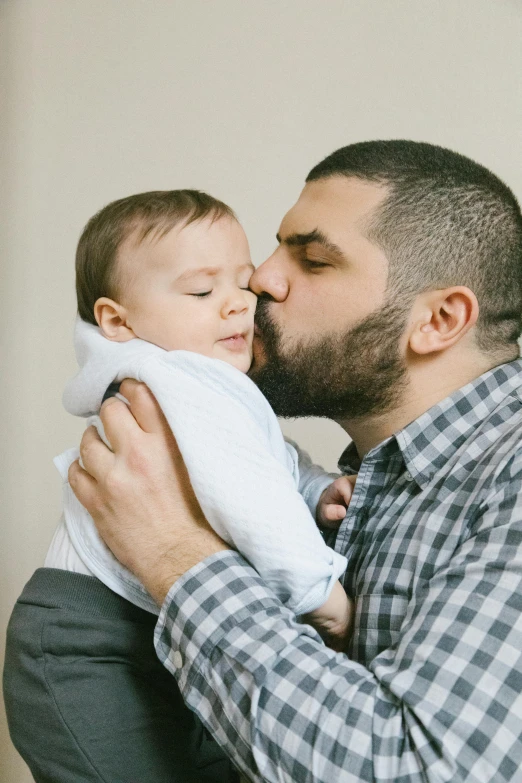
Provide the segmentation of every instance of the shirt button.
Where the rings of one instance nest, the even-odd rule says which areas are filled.
[[[176,669],[180,669],[182,667],[183,663],[182,654],[178,651],[174,651],[171,657],[171,661],[173,665]]]
[[[412,474],[408,471],[406,471],[404,475],[405,475],[405,479],[408,481],[412,481],[413,479],[413,478]]]

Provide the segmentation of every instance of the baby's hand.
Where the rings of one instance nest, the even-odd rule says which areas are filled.
[[[342,476],[338,478],[324,490],[320,498],[316,512],[317,520],[322,527],[337,528],[346,515],[346,511],[349,505],[351,499],[357,476],[353,475],[351,476]]]
[[[337,652],[346,652],[351,634],[353,618],[353,602],[349,599],[340,582],[336,582],[328,599],[321,607],[303,616],[303,620],[314,627],[323,639],[326,645]]]

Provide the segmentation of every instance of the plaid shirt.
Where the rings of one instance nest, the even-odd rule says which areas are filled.
[[[355,626],[349,657],[327,649],[313,629],[301,623],[273,596],[247,562],[236,552],[217,553],[192,569],[173,586],[164,604],[156,630],[156,650],[161,661],[177,679],[184,698],[242,771],[255,781],[297,781],[305,783],[407,782],[497,783],[522,780],[522,365],[521,359],[491,370],[438,404],[367,454],[359,470],[353,500],[335,539],[335,548],[349,559],[344,584],[356,607]],[[340,460],[340,470],[352,473],[353,447],[349,447]]]

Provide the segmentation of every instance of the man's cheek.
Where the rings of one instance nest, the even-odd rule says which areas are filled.
[[[253,366],[259,367],[264,365],[266,362],[266,353],[264,347],[263,342],[260,336],[254,335],[252,346],[253,362]]]

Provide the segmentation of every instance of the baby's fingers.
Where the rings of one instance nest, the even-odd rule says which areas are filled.
[[[335,504],[326,504],[323,509],[322,515],[324,525],[328,527],[337,527],[339,523],[343,520],[346,515],[346,509],[344,506]]]
[[[350,502],[353,494],[353,490],[355,483],[355,477],[351,477],[345,476],[340,479],[336,480],[335,484],[335,488],[338,494],[343,501],[348,505]]]

